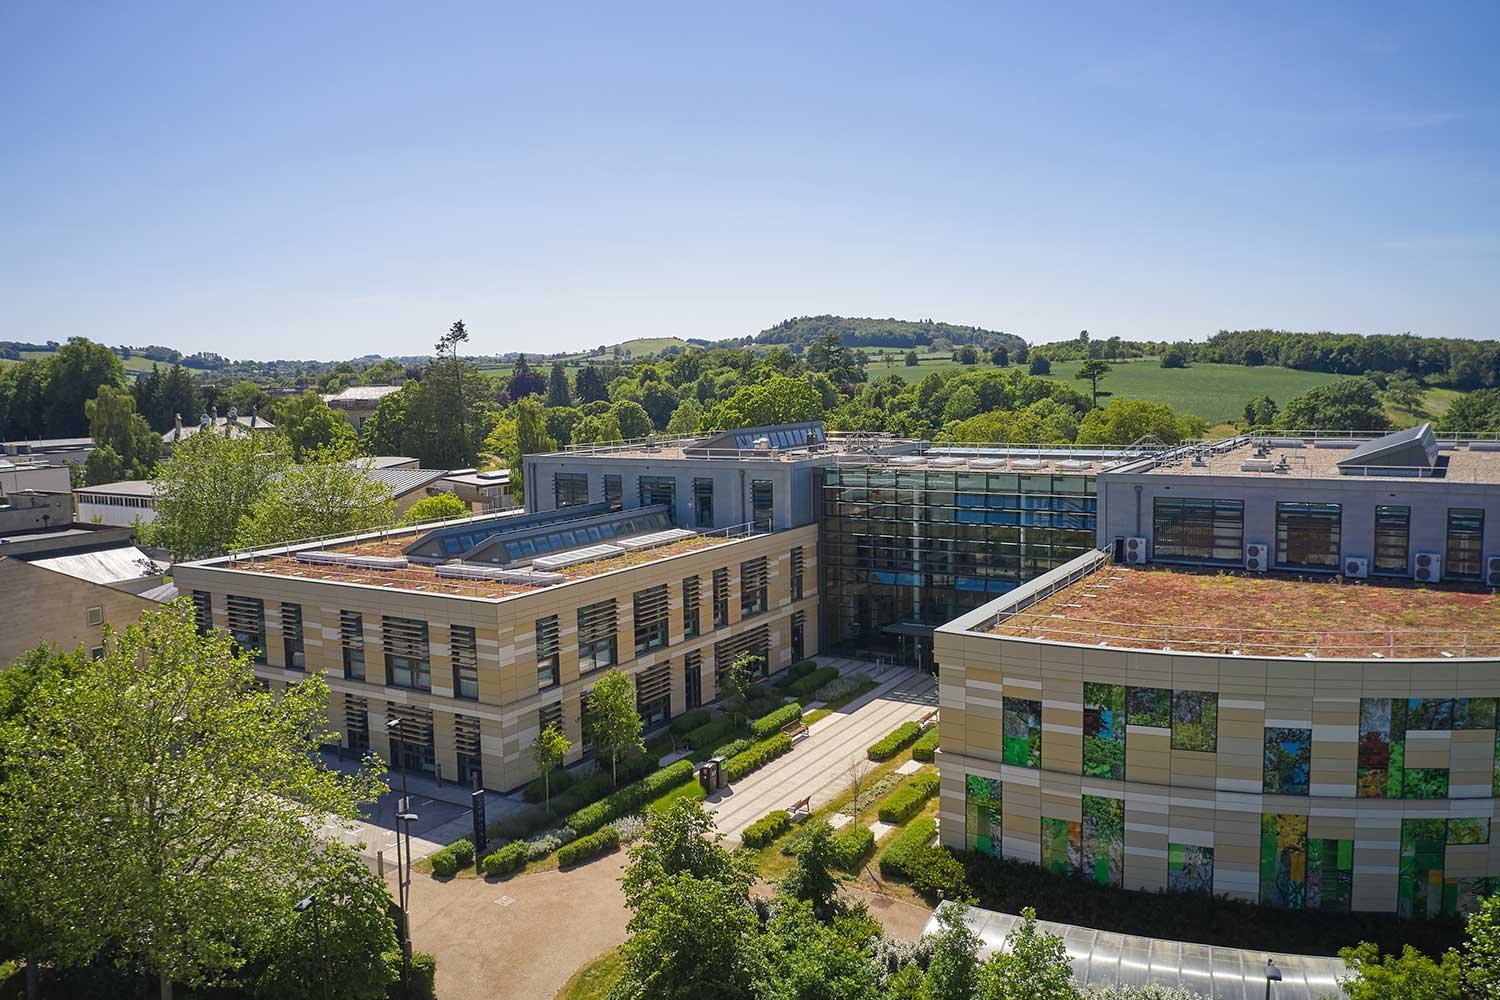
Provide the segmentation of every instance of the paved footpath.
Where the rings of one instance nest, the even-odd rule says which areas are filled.
[[[819,664],[837,666],[844,674],[864,672],[881,685],[811,726],[808,737],[797,743],[791,752],[708,799],[705,804],[729,843],[737,842],[743,829],[769,812],[785,808],[807,796],[814,810],[834,799],[850,785],[850,764],[865,757],[867,748],[903,722],[918,719],[936,706],[936,689],[932,675],[906,667],[875,667],[865,661],[818,657]]]

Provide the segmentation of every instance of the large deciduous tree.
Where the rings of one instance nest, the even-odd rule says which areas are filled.
[[[232,544],[244,520],[277,479],[286,474],[292,465],[291,448],[279,434],[255,433],[232,436],[202,432],[176,444],[169,459],[159,464],[152,479],[157,513],[146,534],[151,543],[165,548],[178,561],[220,554]]]
[[[55,355],[46,360],[47,370],[45,423],[47,435],[54,437],[82,436],[87,433],[87,419],[84,408],[85,401],[95,397],[102,385],[124,388],[124,370],[120,358],[107,347],[81,337],[73,337],[60,347]]]
[[[1099,383],[1113,368],[1107,362],[1100,360],[1087,360],[1081,366],[1075,377],[1076,379],[1089,382],[1091,387],[1091,397],[1093,405],[1097,407],[1099,396],[1109,396],[1110,392],[1100,392]]]
[[[1281,426],[1293,430],[1388,430],[1391,424],[1382,409],[1379,390],[1370,379],[1361,377],[1343,379],[1313,389],[1287,403],[1280,417]]]
[[[98,447],[85,459],[85,473],[90,486],[122,479],[144,479],[152,472],[160,456],[163,439],[137,411],[134,396],[126,389],[101,385],[95,398],[85,402],[85,410],[90,422],[90,434]]]
[[[268,482],[262,494],[255,499],[234,533],[234,546],[244,548],[272,545],[291,540],[363,532],[392,523],[395,506],[390,487],[370,477],[368,461],[351,458],[347,450],[335,449],[310,455],[306,461]]]
[[[610,761],[612,780],[617,783],[617,765],[621,756],[633,749],[645,750],[641,736],[643,722],[636,708],[634,686],[629,676],[617,668],[612,668],[598,681],[588,695],[589,707],[587,722],[593,742],[598,752]]]
[[[354,445],[355,431],[345,418],[326,404],[316,391],[309,389],[298,395],[282,400],[275,408],[275,425],[290,443],[295,461],[304,461],[315,453],[326,449]],[[246,416],[246,409],[240,408],[241,417]]]

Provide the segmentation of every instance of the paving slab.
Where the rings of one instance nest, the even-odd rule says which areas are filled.
[[[897,824],[889,824],[879,820],[875,820],[866,825],[872,832],[877,842],[884,836],[891,831],[897,829]]]
[[[917,772],[924,766],[924,762],[912,759],[905,762],[897,768],[896,773],[903,775],[909,775]]]

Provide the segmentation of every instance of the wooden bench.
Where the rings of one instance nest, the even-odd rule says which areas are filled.
[[[803,721],[797,720],[784,726],[781,731],[790,737],[794,744],[809,735],[809,728]]]
[[[921,717],[919,721],[919,725],[924,732],[931,724],[937,721],[939,714],[939,709],[935,708],[930,711]]]
[[[787,810],[790,815],[793,822],[800,822],[810,816],[810,795],[792,804]]]

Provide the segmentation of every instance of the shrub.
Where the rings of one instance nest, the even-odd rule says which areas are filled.
[[[817,700],[830,702],[849,697],[865,685],[874,683],[867,674],[857,673],[836,678],[818,689],[815,694]]]
[[[884,761],[890,759],[921,736],[921,727],[914,721],[907,721],[868,748],[867,755],[871,761]]]
[[[423,952],[413,952],[410,963],[411,973],[411,995],[420,1000],[432,1000],[435,996],[436,961],[434,954]]]
[[[638,781],[620,788],[600,801],[577,810],[568,817],[567,824],[580,834],[589,834],[615,818],[638,811],[655,798],[692,779],[696,768],[692,761],[683,759],[650,774]]]
[[[472,865],[475,857],[475,846],[469,839],[460,839],[435,852],[429,859],[434,873],[445,877],[454,875],[459,869]]]
[[[711,712],[707,709],[700,708],[688,711],[673,719],[670,724],[670,732],[679,735],[685,734],[704,725],[712,720]]]
[[[801,704],[791,703],[753,721],[750,726],[751,735],[757,738],[763,738],[780,731],[788,724],[800,720],[802,712]]]
[[[554,813],[565,815],[596,801],[610,793],[614,786],[610,774],[603,772],[597,772],[577,781],[562,796],[554,795],[552,799],[552,809]]]
[[[605,853],[619,846],[620,840],[618,831],[612,826],[605,826],[564,846],[557,851],[559,866],[571,866]]]
[[[533,837],[524,841],[527,849],[527,860],[540,860],[567,843],[577,839],[577,833],[571,827],[563,826]]]
[[[621,844],[628,845],[640,839],[646,832],[650,824],[650,817],[645,813],[637,813],[617,819],[612,825],[618,834]]]
[[[939,727],[935,726],[924,734],[913,744],[912,753],[913,759],[929,763],[933,762],[939,742]]]
[[[807,659],[794,664],[787,671],[794,677],[799,679],[813,672],[818,669],[816,661],[811,659]]]
[[[482,866],[483,874],[488,877],[496,877],[520,871],[525,867],[529,857],[528,843],[524,841],[513,841],[488,855],[483,859]]]
[[[758,743],[728,760],[725,765],[726,779],[730,782],[737,781],[780,756],[790,751],[792,747],[791,738],[782,732]]]
[[[925,773],[916,775],[905,781],[880,804],[878,814],[880,821],[890,824],[900,824],[914,816],[937,791],[939,784],[938,774]]]
[[[941,896],[948,899],[969,899],[972,894],[967,882],[965,868],[949,849],[941,845],[922,847],[912,853],[906,863],[906,874],[918,891],[929,897]]]
[[[740,738],[723,745],[711,752],[710,757],[716,757],[731,758],[747,750],[753,745],[753,741],[748,738]]]
[[[780,696],[774,696],[754,700],[746,703],[743,707],[742,715],[747,718],[758,718],[776,710],[785,704],[785,698]]]
[[[684,739],[693,750],[700,750],[718,744],[736,730],[735,720],[727,717],[712,721],[687,733]]]
[[[759,848],[768,844],[790,828],[791,822],[790,814],[785,810],[775,810],[748,826],[741,834],[742,843],[749,848]]]
[[[820,688],[839,676],[839,670],[832,666],[819,668],[797,680],[789,686],[789,691],[800,700],[810,698]]]
[[[884,849],[879,860],[879,867],[882,874],[889,876],[906,876],[907,867],[918,851],[926,847],[936,833],[936,821],[931,817],[919,817],[903,829]]]
[[[558,768],[550,774],[550,789],[552,802],[556,803],[561,793],[565,792],[577,782],[577,778],[572,772]],[[526,785],[522,792],[525,802],[536,804],[542,803],[546,797],[546,789],[543,778],[539,777]]]
[[[840,869],[852,873],[857,871],[874,846],[875,839],[873,831],[864,826],[858,826],[851,823],[846,828],[835,835],[832,841],[834,862]]]

